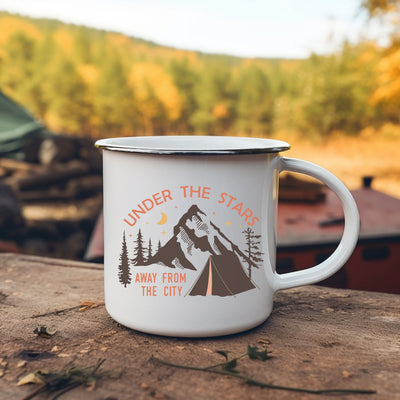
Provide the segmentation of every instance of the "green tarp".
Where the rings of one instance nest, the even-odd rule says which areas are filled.
[[[33,116],[21,106],[16,103],[0,91],[0,157],[8,157],[19,158],[19,154],[27,140],[36,136],[41,137],[49,135],[42,124],[35,120]]]

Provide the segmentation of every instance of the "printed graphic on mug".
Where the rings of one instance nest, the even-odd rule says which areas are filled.
[[[259,269],[263,262],[263,254],[261,250],[261,235],[256,232],[258,219],[253,212],[233,196],[225,192],[214,194],[210,187],[194,186],[180,186],[178,191],[163,190],[145,199],[127,213],[123,221],[123,227],[119,262],[115,272],[123,288],[132,287],[143,296],[185,297],[190,296],[233,296],[252,290],[259,290],[252,276],[253,269]],[[156,212],[158,205],[163,205],[159,220],[153,224],[156,229],[150,229],[147,237],[140,228],[149,224],[146,220],[146,213]],[[240,218],[241,223],[234,226],[229,220],[218,223],[218,214],[222,207],[228,207],[235,216]],[[196,198],[208,200],[213,204],[211,215],[207,215],[196,202]],[[193,201],[189,207],[179,210],[174,201],[179,196]],[[167,234],[162,228],[171,218],[175,218],[172,233]],[[232,241],[229,234],[232,229],[238,229],[241,240]]]

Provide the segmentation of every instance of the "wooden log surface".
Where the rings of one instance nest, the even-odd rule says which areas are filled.
[[[309,286],[280,292],[276,296],[273,313],[264,324],[245,333],[218,338],[188,339],[161,337],[138,332],[121,326],[109,317],[104,306],[102,265],[14,254],[0,254],[0,399],[23,399],[36,389],[37,385],[16,386],[18,379],[37,370],[57,371],[75,366],[82,367],[96,364],[99,359],[105,359],[100,371],[113,372],[100,379],[91,391],[81,386],[62,395],[60,399],[119,399],[333,399],[372,399],[392,400],[400,398],[400,299],[398,295],[334,289]],[[334,388],[376,390],[377,394],[311,394],[261,388],[232,377],[197,371],[181,369],[160,364],[155,358],[177,363],[204,367],[223,362],[225,357],[215,351],[227,351],[230,358],[244,353],[248,345],[268,349],[273,357],[265,362],[244,358],[238,361],[237,370],[258,380],[278,385],[314,389],[330,389]],[[56,335],[47,338],[34,334],[35,327],[47,326],[57,329]],[[52,398],[42,393],[37,399]]]
[[[54,184],[59,184],[64,182],[71,178],[87,175],[90,171],[90,168],[88,164],[79,160],[74,160],[63,164],[57,164],[48,167],[37,172],[20,176],[15,176],[5,179],[4,182],[12,187],[16,190],[22,191],[42,188],[46,189]]]
[[[63,187],[51,186],[46,190],[34,189],[22,191],[18,193],[18,199],[23,202],[45,202],[61,200],[70,200],[85,197],[92,196],[102,192],[102,177],[99,175],[89,174],[87,175],[69,179],[67,183]]]

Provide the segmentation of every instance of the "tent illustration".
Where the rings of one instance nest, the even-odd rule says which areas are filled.
[[[235,253],[230,252],[219,255],[210,255],[201,273],[187,294],[194,296],[200,295],[201,296],[211,295],[222,296],[233,296],[239,293],[253,289],[255,286],[245,273]]]

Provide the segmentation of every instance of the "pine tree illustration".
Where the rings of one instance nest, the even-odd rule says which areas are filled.
[[[152,247],[151,238],[149,239],[148,248],[148,253],[147,262],[149,262],[151,260],[152,256]]]
[[[129,284],[131,283],[131,276],[129,259],[128,254],[127,245],[125,236],[125,232],[124,230],[123,237],[121,253],[119,258],[118,275],[120,283],[125,287]]]
[[[145,250],[143,238],[142,234],[140,229],[139,229],[135,243],[134,254],[134,258],[131,260],[133,265],[144,265],[146,261],[145,256]]]
[[[161,247],[161,242],[159,239],[158,243],[158,247],[157,251],[160,251]]]
[[[246,252],[249,259],[257,265],[263,261],[261,257],[263,253],[259,249],[261,235],[255,235],[254,231],[250,228],[248,228],[241,233],[245,233],[245,238],[247,247]],[[247,261],[248,265],[248,274],[250,280],[251,278],[251,272],[252,264]]]

